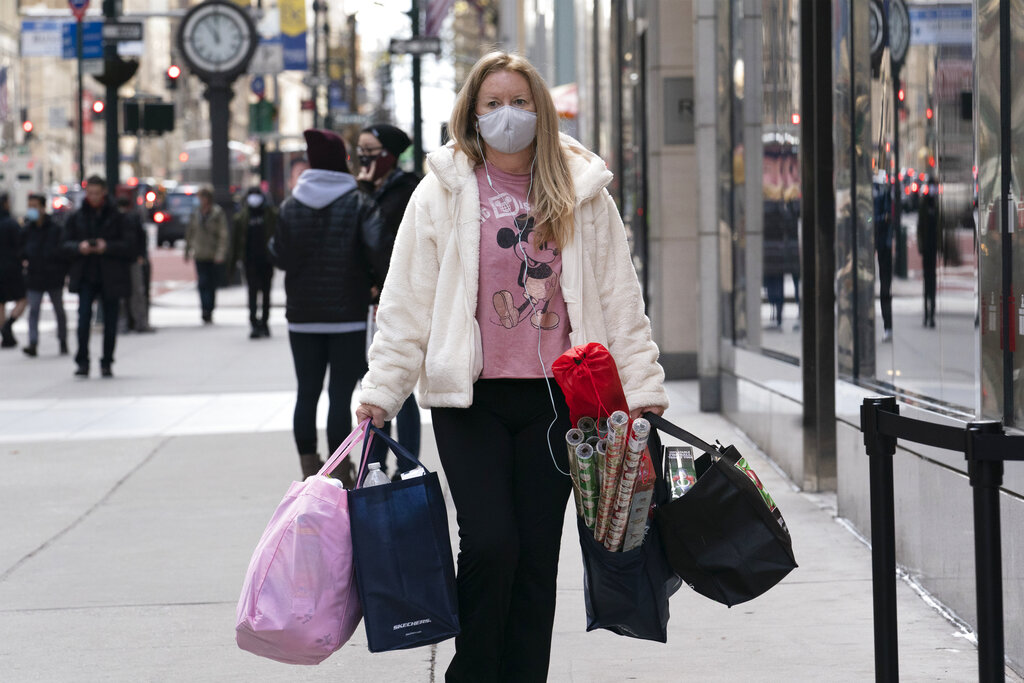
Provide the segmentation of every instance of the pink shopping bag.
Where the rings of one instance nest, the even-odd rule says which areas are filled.
[[[348,641],[363,617],[355,582],[347,491],[334,485],[326,476],[366,437],[368,420],[355,429],[325,464],[319,473],[301,482],[294,482],[274,513],[255,550],[248,568],[237,609],[236,640],[240,648],[264,657],[290,664],[318,664]]]

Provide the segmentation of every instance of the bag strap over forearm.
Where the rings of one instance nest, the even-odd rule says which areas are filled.
[[[699,448],[708,454],[721,455],[720,449],[707,443],[698,437],[675,425],[658,415],[651,412],[646,412],[643,417],[649,421],[652,426],[661,431]]]

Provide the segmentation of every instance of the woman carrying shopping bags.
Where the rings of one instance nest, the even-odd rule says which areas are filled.
[[[518,55],[496,52],[484,56],[473,68],[457,98],[449,124],[452,140],[428,157],[429,173],[415,190],[399,230],[377,317],[378,327],[360,397],[357,419],[371,418],[378,427],[397,413],[418,379],[420,404],[430,408],[438,449],[455,504],[459,527],[458,582],[460,631],[446,681],[543,681],[547,677],[555,605],[557,565],[564,514],[571,486],[562,438],[569,426],[568,407],[551,374],[551,363],[569,347],[593,341],[606,345],[618,365],[627,402],[634,416],[646,410],[661,414],[669,402],[621,218],[606,186],[613,177],[602,160],[570,137],[559,134],[556,111],[544,81],[530,63]]]

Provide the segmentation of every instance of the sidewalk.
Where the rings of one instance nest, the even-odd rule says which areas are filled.
[[[271,340],[247,340],[247,314],[232,289],[222,294],[214,327],[199,326],[193,290],[182,289],[160,297],[153,316],[158,334],[119,338],[115,380],[73,381],[71,360],[57,357],[50,338],[43,356],[30,361],[14,350],[0,353],[0,519],[0,680],[39,683],[74,681],[440,681],[454,650],[452,641],[413,651],[369,654],[362,631],[319,667],[295,667],[260,659],[235,647],[233,630],[236,604],[248,559],[266,523],[298,469],[290,428],[293,380],[286,330],[276,309]],[[870,550],[834,518],[834,496],[799,494],[722,416],[699,413],[696,382],[672,382],[669,418],[701,436],[737,443],[785,513],[800,568],[765,596],[730,610],[684,588],[672,598],[668,645],[627,639],[603,631],[586,633],[579,548],[571,513],[566,515],[549,681],[617,682],[630,679],[649,681],[862,681],[874,678]],[[965,637],[902,582],[898,585],[901,669],[904,680],[968,681],[977,679],[976,649]],[[423,458],[428,466],[439,468],[428,412],[424,412]]]

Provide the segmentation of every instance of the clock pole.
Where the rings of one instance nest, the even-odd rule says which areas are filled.
[[[206,94],[209,106],[211,146],[211,179],[213,187],[214,201],[223,208],[229,216],[233,213],[230,188],[229,153],[229,107],[233,94],[231,82],[219,78],[208,83]]]

